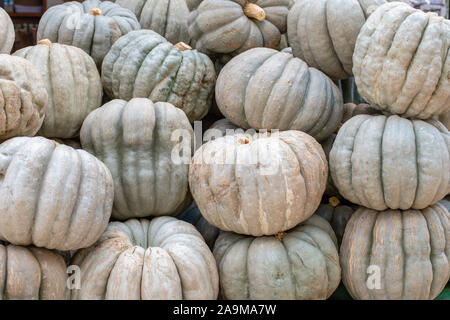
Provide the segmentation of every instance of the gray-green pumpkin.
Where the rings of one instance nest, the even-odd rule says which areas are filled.
[[[340,251],[340,258],[342,270],[342,276],[345,286],[354,299],[371,300],[431,300],[438,296],[450,279],[450,215],[446,208],[439,204],[420,210],[391,210],[380,212],[361,207],[353,215],[347,225]]]
[[[203,118],[208,112],[211,106],[216,78],[213,62],[205,55],[194,50],[182,43],[174,46],[161,36],[150,30],[141,30],[128,33],[114,44],[104,61],[102,69],[102,79],[105,91],[111,97],[128,101],[134,98],[148,98],[155,102],[168,102],[181,109],[185,112],[191,122]]]
[[[39,71],[32,63],[22,58],[0,53],[0,111],[0,141],[9,139],[18,136],[34,136],[40,129],[44,120],[48,99],[48,94],[46,89],[44,80]]]
[[[420,120],[410,120],[396,116],[385,116],[359,115],[347,121],[341,128],[333,145],[329,160],[331,175],[335,185],[342,196],[353,203],[377,210],[396,209],[423,209],[435,203],[445,197],[450,192],[450,159],[449,155],[450,135],[446,128],[438,122],[427,122]]]
[[[427,119],[450,111],[450,21],[433,13],[425,13],[404,3],[392,2],[380,6],[369,18],[362,28],[357,40],[353,60],[354,65],[353,71],[358,89],[362,97],[369,103],[380,110],[410,118]]]
[[[100,68],[104,57],[108,52],[113,44],[117,39],[131,31],[140,29],[139,23],[135,15],[130,10],[123,8],[116,4],[108,1],[92,0],[87,0],[81,3],[74,1],[51,7],[46,11],[39,23],[37,35],[38,40],[47,39],[58,43],[76,46],[82,49],[92,57],[99,69]]]
[[[130,218],[171,215],[177,215],[188,206],[192,200],[188,188],[188,176],[189,162],[192,150],[193,130],[185,114],[179,109],[168,103],[153,103],[150,99],[136,98],[128,102],[123,100],[114,100],[95,110],[87,117],[83,124],[80,135],[82,147],[103,161],[110,170],[114,181],[114,204],[112,216],[116,219],[125,220]],[[184,139],[180,146],[185,146],[187,154],[182,154],[188,159],[181,159],[177,163],[173,157],[173,153],[176,147],[180,145],[179,138]]]
[[[188,25],[189,9],[185,0],[116,0],[117,4],[134,12],[139,21],[142,29],[148,29],[156,32],[165,38],[170,42],[174,44],[181,42],[189,43],[190,39],[188,31]]]
[[[287,20],[288,39],[294,55],[303,60],[310,66],[319,69],[334,80],[346,79],[352,76],[352,58],[357,37],[361,28],[369,15],[380,5],[387,2],[383,0],[297,0],[289,12]]]
[[[9,54],[11,51],[13,47],[15,39],[15,35],[14,26],[12,21],[8,13],[2,8],[0,8],[0,30],[2,30],[0,34],[0,53],[3,54]]]
[[[291,0],[273,0],[269,1],[261,0],[252,1],[238,0],[204,0],[200,4],[189,16],[189,33],[193,41],[196,41],[196,48],[200,51],[209,54],[227,54],[236,55],[252,48],[261,47],[277,48],[280,42],[281,34],[286,33],[286,20]]]
[[[293,130],[299,130],[309,134],[318,140],[323,140],[330,136],[336,130],[342,119],[342,96],[337,87],[328,77],[316,69],[308,67],[306,63],[289,53],[267,48],[256,48],[247,51],[237,56],[224,66],[218,77],[216,88],[216,100],[219,108],[223,115],[241,128]]]
[[[228,232],[222,232],[216,241],[213,253],[216,259],[219,271],[221,298],[231,300],[324,300],[329,298],[339,285],[341,276],[336,238],[330,224],[318,215],[314,215],[306,221],[288,232],[269,237],[251,237]]]
[[[0,300],[66,300],[69,296],[69,291],[67,288],[67,282],[68,278],[66,266],[62,256],[52,251],[42,248],[17,246],[0,242]]]
[[[46,111],[44,122],[38,134],[44,137],[70,139],[78,136],[83,121],[91,111],[101,106],[103,92],[101,79],[96,66],[92,58],[82,50],[76,47],[52,43],[48,40],[40,40],[37,45],[25,48],[14,53],[14,55],[24,58],[33,63],[39,70],[45,82],[49,98]]]
[[[16,137],[0,144],[0,239],[16,245],[26,246],[31,245],[64,251],[75,250],[93,245],[105,230],[111,215],[114,194],[113,189],[113,180],[110,172],[104,164],[86,151],[74,149],[42,137]]]

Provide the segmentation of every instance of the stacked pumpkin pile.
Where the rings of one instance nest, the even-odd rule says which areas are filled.
[[[450,21],[416,10],[404,3],[381,0],[273,0],[269,1],[205,0],[147,0],[69,2],[50,8],[40,20],[37,45],[10,54],[14,36],[9,17],[1,9],[0,62],[0,212],[0,299],[329,299],[342,281],[354,299],[434,299],[443,289],[450,278],[450,216],[446,207],[438,203],[450,192],[450,134],[437,118],[450,112]],[[206,132],[199,148],[192,124],[200,119],[215,122]],[[347,98],[345,86],[359,89],[358,101]],[[66,267],[74,274],[69,279]]]

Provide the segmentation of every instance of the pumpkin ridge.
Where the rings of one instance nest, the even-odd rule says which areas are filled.
[[[416,188],[413,202],[411,206],[411,207],[415,207],[416,201],[418,195],[418,191],[420,183],[420,176],[419,159],[419,155],[418,150],[419,146],[418,141],[418,134],[416,128],[416,122],[414,119],[412,122],[416,148],[415,147],[415,152],[416,156],[415,159],[417,180],[416,181]]]
[[[438,86],[435,87],[434,91],[431,95],[430,98],[425,105],[426,106],[427,106],[430,100],[434,97],[435,97],[435,94],[439,88],[440,80],[444,77],[446,76],[445,74],[444,69],[446,65],[445,61],[448,59],[449,54],[450,50],[450,46],[447,47],[447,52],[446,56],[443,57],[443,61],[441,67],[441,75],[439,80],[438,81]],[[426,107],[418,114],[421,115],[425,112],[426,114]],[[441,106],[441,110],[443,110],[446,108],[446,104],[444,104]],[[449,77],[449,75],[448,74],[447,77]],[[447,100],[449,100],[448,98]]]
[[[256,74],[261,67],[265,64],[267,60],[276,55],[279,52],[274,52],[273,54],[268,57],[259,64],[255,66],[255,68],[250,74],[247,78],[247,80],[243,85],[242,87],[244,92],[243,99],[243,105],[244,103],[243,110],[244,120],[248,125],[249,129],[253,126],[248,122],[247,112],[249,108],[248,105],[247,100],[248,86],[250,82]]]
[[[162,34],[165,38],[166,36],[166,32],[168,21],[170,8],[171,4],[171,0],[167,0],[167,3],[165,17],[164,21],[166,21],[167,22],[163,24],[163,30]],[[152,17],[154,13],[155,12],[152,12]]]
[[[424,213],[425,221],[427,228],[426,228],[428,232],[430,240],[429,242],[430,248],[430,254],[428,258],[432,267],[431,278],[430,288],[428,296],[428,299],[433,299],[433,283],[435,279],[436,273],[436,266],[434,262],[433,264],[433,256],[437,255],[433,252],[434,247],[433,243],[432,238],[434,238],[434,234],[431,231],[431,222],[427,214],[426,215],[426,211],[431,211],[433,215],[435,212],[432,207],[428,207],[430,208],[425,209]],[[439,290],[439,294],[441,291],[443,290]]]
[[[397,105],[398,100],[401,95],[402,95],[405,85],[407,81],[407,76],[412,65],[419,50],[420,45],[427,29],[430,21],[430,20],[429,16],[427,22],[421,33],[421,36],[418,42],[418,45],[411,58],[405,72],[405,78],[403,81],[402,87],[401,88],[398,92],[397,96],[395,100],[394,105]],[[404,111],[404,114],[408,114],[408,112],[413,104],[413,103],[418,95],[422,93],[422,89],[419,89],[411,100],[407,107]],[[423,105],[423,107],[419,113],[418,111],[419,115],[426,107],[428,103]],[[428,101],[431,99],[433,92],[432,92],[429,97]],[[445,64],[446,63],[443,63],[441,69],[442,67],[442,71]],[[427,69],[427,77],[429,73],[429,69]],[[387,61],[384,61],[383,66],[383,68],[386,62]],[[441,75],[443,74],[441,71]]]
[[[263,127],[265,127],[264,123],[267,123],[267,105],[270,100],[270,99],[273,94],[274,88],[282,78],[287,68],[289,60],[288,61],[284,61],[283,66],[280,73],[279,74],[276,79],[274,79],[273,83],[270,88],[270,91],[267,96],[264,103],[262,105],[263,109],[262,110],[262,119],[260,120]],[[275,55],[271,57],[275,57],[279,54],[275,54]],[[260,128],[263,129],[271,129],[269,128]]]
[[[311,129],[307,132],[312,136],[317,137],[317,140],[322,140],[320,132],[325,128],[334,114],[332,108],[322,108],[318,117]],[[328,81],[324,81],[324,85],[326,90],[325,97],[327,100],[324,101],[324,104],[328,105],[332,105],[334,107],[333,101],[335,101],[334,96],[334,92],[332,87],[332,83]],[[324,122],[323,120],[324,116],[327,112],[329,114]]]
[[[125,105],[120,107],[120,112],[117,116],[116,123],[117,121],[118,132],[117,136],[121,138],[123,140],[124,136],[123,123],[123,114],[125,109]],[[123,144],[117,139],[115,145],[115,149],[117,150],[116,155],[118,162],[118,168],[122,168],[124,164],[123,162],[124,148]],[[121,188],[122,193],[125,200],[125,206],[127,213],[131,213],[131,210],[128,203],[128,196],[125,191],[124,188]],[[118,175],[120,185],[123,186],[124,177],[123,176],[123,172],[120,172]],[[92,139],[93,142],[96,139]],[[120,214],[121,216],[124,214]]]
[[[50,151],[50,154],[46,156],[47,161],[45,161],[44,169],[40,172],[42,172],[39,178],[39,185],[35,193],[36,193],[36,202],[35,200],[34,207],[33,212],[34,212],[30,226],[29,233],[29,238],[33,243],[34,234],[35,230],[34,230],[36,218],[39,211],[39,201],[42,195],[41,196],[43,182],[48,172],[52,157],[54,156],[55,144],[54,144],[50,146],[53,148],[50,150],[45,150],[48,152]]]
[[[439,183],[432,201],[433,203],[437,203],[440,199],[442,199],[441,195],[446,195],[445,190],[448,182],[443,179],[446,176],[442,175],[439,175]],[[445,142],[441,134],[438,130],[434,130],[434,126],[431,131],[431,132],[437,141],[441,140],[443,146],[444,144],[445,146]],[[443,161],[443,155],[445,154],[445,150],[440,148],[439,147],[439,151],[440,151],[442,156],[440,158],[440,167],[443,172],[444,172],[445,165]],[[448,154],[448,149],[447,152]]]
[[[302,67],[305,68],[305,72],[302,73],[298,75],[302,76],[300,81],[302,82],[306,82],[306,86],[299,105],[300,106],[297,110],[295,116],[292,117],[289,122],[288,127],[290,128],[293,126],[294,122],[302,118],[303,117],[304,109],[304,104],[307,98],[308,94],[310,90],[311,77],[308,65],[302,60],[300,59],[303,62]],[[306,128],[305,131],[307,131]]]
[[[383,47],[384,50],[383,57],[386,58],[391,50],[395,37],[402,24],[412,12],[408,11],[410,12],[403,13],[401,18],[399,22],[395,25],[395,30],[393,30],[392,36],[389,40],[388,47],[386,48]],[[376,73],[374,82],[372,85],[373,90],[373,94],[376,98],[376,105],[383,105],[380,102],[379,92],[376,90],[380,87],[379,83],[386,59],[384,59],[382,65],[378,67]],[[384,19],[390,11],[394,11],[398,7],[394,7],[387,11],[381,20],[381,24],[386,20]],[[375,34],[378,30],[378,27],[374,32]],[[372,51],[374,46],[371,46]],[[396,23],[394,21],[392,24]]]
[[[388,201],[386,201],[386,196],[387,196],[384,191],[385,191],[383,180],[383,144],[385,132],[385,130],[388,118],[384,118],[384,121],[381,132],[382,132],[379,147],[380,156],[379,169],[379,177],[378,175],[379,181],[379,185],[380,185],[384,204],[387,206]]]
[[[285,242],[283,238],[280,242],[281,242],[284,248],[289,266],[290,277],[293,281],[294,284],[297,283],[297,279],[296,278],[294,270],[293,272],[294,266],[294,265],[291,258],[290,253],[288,249],[288,245]],[[294,294],[297,299],[298,295],[297,285],[294,285]],[[303,265],[303,262],[300,256],[297,253],[297,256],[302,263]]]
[[[336,59],[339,66],[341,70],[340,71],[345,74],[349,77],[351,76],[351,72],[350,75],[346,70],[342,61],[342,59],[336,49],[335,44],[333,41],[334,37],[330,37],[330,27],[328,24],[328,1],[325,5],[324,22],[325,27],[326,25],[326,32],[327,36],[329,39],[329,43],[331,44],[330,48],[332,49],[333,55],[338,59]],[[320,69],[324,68],[318,64],[320,67]]]

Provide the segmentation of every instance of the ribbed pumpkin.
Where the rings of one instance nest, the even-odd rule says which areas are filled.
[[[339,246],[341,244],[345,230],[346,226],[354,211],[350,206],[345,205],[341,205],[337,202],[332,204],[321,204],[317,210],[315,214],[320,216],[329,222],[337,238]],[[333,200],[336,201],[336,198]]]
[[[336,238],[330,225],[321,217],[314,215],[308,220],[288,232],[276,236],[255,238],[228,232],[222,232],[217,239],[214,250],[214,254],[219,269],[221,298],[231,300],[280,300],[284,299],[311,300],[328,299],[340,283],[341,274]]]
[[[11,51],[13,47],[15,39],[15,35],[14,26],[12,21],[8,13],[2,8],[0,8],[0,30],[3,30],[2,31],[0,35],[0,53],[3,54],[9,54]]]
[[[340,130],[334,143],[330,155],[330,170],[334,183],[342,196],[353,203],[377,210],[396,209],[423,209],[442,199],[450,190],[450,160],[449,156],[450,138],[449,132],[440,123],[430,123],[420,120],[410,120],[396,116],[383,116],[359,115],[346,122]]]
[[[117,4],[134,12],[139,21],[142,29],[149,29],[156,32],[165,38],[170,42],[174,44],[181,42],[189,43],[190,39],[188,31],[188,24],[189,10],[185,0],[116,0]]]
[[[200,211],[195,203],[192,203],[190,207],[177,217],[179,219],[189,223],[193,225],[200,233],[204,239],[209,248],[213,249],[216,240],[219,234],[220,230],[210,224],[209,224],[207,220],[203,218]]]
[[[0,145],[0,240],[4,240],[16,245],[30,245],[65,251],[87,247],[95,243],[107,226],[111,213],[113,198],[113,183],[111,174],[104,164],[83,150],[77,150],[41,137],[30,138],[20,137],[11,139]]]
[[[213,62],[205,55],[194,50],[190,50],[188,46],[181,44],[174,46],[152,30],[140,30],[128,34],[115,43],[105,59],[102,70],[102,78],[105,91],[111,97],[126,100],[130,100],[135,97],[140,98],[148,98],[155,102],[168,102],[183,110],[191,122],[204,118],[211,106],[216,78]]]
[[[89,113],[101,105],[103,92],[101,79],[95,64],[91,57],[82,50],[76,47],[57,44],[53,44],[48,40],[40,40],[37,45],[25,48],[14,53],[14,55],[27,59],[37,67],[45,81],[49,97],[44,122],[38,134],[50,138],[61,138],[65,139],[77,137],[79,133],[82,123]]]
[[[124,223],[112,222],[97,244],[90,248],[79,251],[72,261],[72,265],[78,265],[81,270],[81,290],[72,290],[72,299],[77,300],[85,299],[130,300],[204,300],[217,298],[219,284],[217,267],[213,256],[199,232],[189,223],[168,217],[161,217],[150,220],[129,220]]]
[[[222,230],[255,236],[272,235],[292,228],[309,218],[319,206],[327,182],[328,168],[324,152],[319,144],[311,136],[299,131],[287,131],[274,135],[231,135],[213,140],[205,144],[195,153],[190,166],[189,181],[191,192],[202,214],[208,222]]]
[[[289,12],[287,20],[289,42],[295,56],[303,60],[311,67],[317,68],[333,79],[346,79],[352,76],[352,58],[357,37],[361,28],[369,15],[380,5],[387,2],[383,0],[297,0]]]
[[[101,67],[103,59],[110,49],[112,45],[117,39],[131,31],[140,29],[139,23],[135,15],[130,10],[123,8],[116,4],[108,1],[92,0],[87,0],[81,3],[74,1],[51,7],[45,12],[39,23],[37,34],[38,40],[46,39],[63,44],[72,45],[80,48],[90,55],[94,60],[99,69]]]
[[[122,220],[131,218],[168,215],[176,215],[186,208],[191,203],[185,203],[189,197],[188,184],[188,173],[190,154],[185,163],[177,163],[173,161],[173,153],[179,142],[182,132],[178,137],[176,130],[183,130],[190,135],[185,142],[190,153],[193,143],[193,130],[185,114],[179,109],[168,103],[154,103],[150,100],[142,98],[135,98],[128,102],[121,100],[113,100],[102,107],[93,111],[86,119],[81,130],[81,141],[83,149],[88,151],[103,161],[111,171],[114,181],[114,200],[113,217]]]
[[[343,282],[354,299],[375,300],[387,299],[392,300],[404,299],[409,300],[434,299],[444,288],[450,277],[450,266],[449,262],[450,252],[450,213],[442,206],[438,204],[423,210],[396,211],[392,210],[380,212],[360,207],[348,222],[340,252]]]
[[[48,100],[48,96],[44,81],[37,68],[27,60],[5,54],[0,54],[0,111],[0,141],[5,140],[17,136],[34,136],[41,127],[44,120],[46,108]]]
[[[450,55],[449,51],[450,41],[450,21],[431,13],[427,13],[414,9],[406,3],[393,2],[381,6],[371,15],[361,30],[357,40],[353,59],[354,65],[353,71],[358,88],[363,98],[375,107],[387,112],[415,118],[426,119],[442,114],[450,110]]]
[[[281,52],[266,48],[255,48],[239,55],[231,60],[221,71],[218,78],[216,88],[216,100],[219,108],[224,116],[240,127],[244,128],[292,130],[299,130],[309,134],[318,140],[324,140],[335,131],[342,119],[342,96],[335,84],[321,72],[313,68],[309,68],[307,64],[287,52]]]
[[[0,300],[65,300],[69,297],[69,293],[67,289],[67,279],[66,266],[63,258],[58,254],[49,250],[41,248],[16,246],[0,242]]]
[[[286,19],[291,0],[273,0],[269,1],[259,0],[254,1],[236,0],[204,0],[200,4],[189,16],[189,33],[191,37],[196,43],[196,48],[200,51],[209,54],[230,54],[235,55],[256,47],[262,47],[277,48],[280,42],[281,34],[286,33]]]

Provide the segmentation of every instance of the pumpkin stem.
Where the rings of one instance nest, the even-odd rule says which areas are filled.
[[[51,46],[52,44],[52,42],[48,39],[41,39],[43,40],[39,40],[37,44],[40,45],[44,45]]]
[[[92,8],[90,12],[88,13],[95,16],[102,15],[102,10],[98,8]]]
[[[184,42],[180,42],[176,44],[173,46],[181,51],[192,50],[192,47],[191,47],[185,43]]]
[[[331,197],[329,200],[330,205],[334,207],[335,207],[339,206],[340,202],[340,200],[336,197]]]
[[[245,137],[246,138],[240,138],[238,141],[238,143],[242,145],[243,144],[250,144],[250,139],[249,139]]]
[[[257,19],[255,20],[261,21],[265,20],[266,15],[264,10],[262,8],[255,4],[250,2],[247,2],[243,9],[244,12],[247,17]]]
[[[285,232],[280,232],[276,234],[275,237],[275,238],[281,242],[287,235],[287,233]]]

